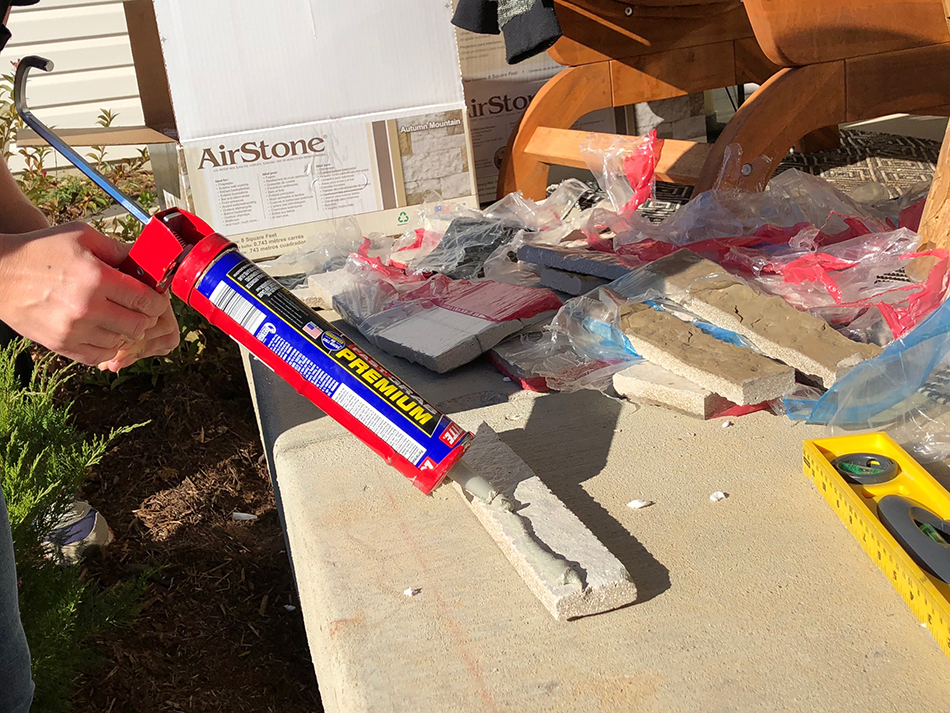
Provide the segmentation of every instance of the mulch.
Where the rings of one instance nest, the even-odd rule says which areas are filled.
[[[74,711],[165,711],[309,713],[322,710],[282,532],[239,353],[227,337],[213,332],[199,365],[166,374],[136,376],[113,389],[74,380],[64,398],[73,400],[77,425],[86,433],[107,433],[111,428],[148,421],[147,425],[117,439],[100,465],[95,467],[82,493],[108,519],[116,541],[84,564],[91,574],[107,585],[146,573],[150,576],[139,616],[129,629],[105,634],[95,644],[106,662],[81,681],[73,701]],[[257,515],[254,521],[234,521],[234,512]]]

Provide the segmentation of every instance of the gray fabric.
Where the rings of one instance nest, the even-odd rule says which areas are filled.
[[[528,13],[539,0],[498,0],[498,26],[503,29],[506,24],[516,16]]]
[[[19,616],[17,582],[13,545],[5,500],[0,492],[0,713],[28,713],[32,703],[34,686],[31,676],[30,654]]]

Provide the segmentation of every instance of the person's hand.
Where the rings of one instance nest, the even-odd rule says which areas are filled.
[[[130,246],[107,237],[83,223],[72,223],[24,234],[0,236],[0,318],[21,335],[71,359],[90,365],[124,366],[135,360],[130,354],[171,348],[170,323],[174,321],[168,296],[160,294],[117,269],[129,252]]]
[[[108,370],[116,372],[140,359],[156,356],[164,356],[174,350],[180,342],[180,330],[170,301],[166,310],[158,319],[157,323],[145,332],[144,338],[127,347],[120,348],[115,357],[107,362],[99,363],[98,368],[103,371]]]

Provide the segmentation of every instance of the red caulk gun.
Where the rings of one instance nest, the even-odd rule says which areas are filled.
[[[152,216],[105,178],[29,111],[25,101],[25,84],[31,68],[52,71],[52,61],[31,55],[18,62],[14,88],[15,106],[22,119],[64,157],[145,226],[121,269],[160,292],[170,291],[235,340],[427,494],[448,475],[472,495],[508,510],[511,506],[485,479],[471,471],[461,459],[474,436],[448,418],[239,252],[235,244],[220,235],[198,217],[175,207]]]

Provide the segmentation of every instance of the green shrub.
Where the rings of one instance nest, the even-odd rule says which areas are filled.
[[[91,637],[103,630],[130,623],[145,584],[142,579],[104,589],[85,577],[81,566],[64,566],[42,545],[54,529],[60,517],[70,508],[78,489],[91,467],[99,463],[113,438],[129,432],[133,427],[118,429],[106,436],[87,438],[75,430],[70,407],[58,404],[54,396],[70,377],[69,369],[55,369],[52,355],[39,358],[29,387],[21,388],[13,371],[17,355],[29,346],[19,341],[0,352],[0,484],[9,509],[19,581],[21,616],[31,649],[36,696],[33,710],[39,713],[56,713],[69,710],[69,698],[78,676],[98,663],[87,645]]]

